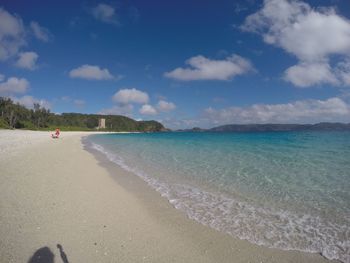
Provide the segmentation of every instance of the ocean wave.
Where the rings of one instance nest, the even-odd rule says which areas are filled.
[[[297,250],[306,252],[319,253],[329,259],[336,259],[345,262],[350,262],[350,230],[348,226],[329,222],[322,218],[305,214],[296,214],[289,211],[274,209],[270,207],[257,207],[245,201],[240,201],[224,195],[209,192],[192,186],[181,184],[168,184],[151,177],[151,176],[135,167],[131,167],[126,164],[122,157],[114,153],[108,151],[101,145],[91,142],[91,147],[96,150],[102,153],[111,161],[128,171],[136,175],[141,178],[164,197],[177,209],[184,211],[188,217],[212,228],[229,234],[233,236],[259,245],[286,250]]]

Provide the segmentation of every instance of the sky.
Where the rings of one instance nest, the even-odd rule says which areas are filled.
[[[301,1],[297,0],[221,0],[217,1],[201,0],[158,1],[154,0],[78,1],[0,0],[0,96],[8,97],[29,108],[38,103],[56,113],[71,112],[125,115],[138,120],[157,120],[170,128],[212,127],[225,124],[239,123],[289,123],[350,122],[350,0]]]

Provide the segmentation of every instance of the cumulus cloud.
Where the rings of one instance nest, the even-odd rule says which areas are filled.
[[[233,78],[238,75],[241,75],[250,71],[253,70],[253,67],[249,60],[234,54],[223,60],[212,60],[205,57],[201,55],[193,57],[187,60],[186,63],[190,67],[186,68],[177,68],[171,71],[164,74],[164,76],[170,78],[183,81],[202,80],[229,80]]]
[[[33,70],[36,68],[36,62],[38,58],[39,57],[37,53],[33,52],[22,52],[18,55],[19,57],[16,63],[14,64],[18,67],[26,69]]]
[[[350,105],[340,98],[335,97],[325,100],[302,100],[284,104],[257,104],[247,107],[231,107],[218,110],[211,108],[206,109],[203,113],[202,121],[211,125],[218,125],[236,123],[234,124],[255,123],[310,123],[326,121],[334,122],[337,121],[341,121],[350,122]]]
[[[112,97],[112,101],[117,104],[109,108],[103,109],[99,112],[102,114],[124,115],[132,117],[133,112],[135,104],[145,104],[141,107],[140,112],[141,114],[152,115],[156,110],[150,105],[148,105],[149,97],[147,93],[137,89],[133,88],[125,88],[117,91]]]
[[[102,109],[99,113],[99,114],[108,115],[122,115],[131,116],[131,115],[133,111],[134,106],[130,104],[126,104],[124,105],[116,105],[110,108]]]
[[[97,7],[92,8],[92,14],[95,18],[96,19],[106,23],[117,25],[119,24],[118,20],[116,15],[115,8],[110,5],[102,3],[101,3],[96,6]]]
[[[139,112],[144,115],[156,115],[158,113],[156,109],[152,106],[148,104],[143,105],[140,109]]]
[[[51,36],[50,32],[46,28],[42,27],[36,22],[31,22],[29,26],[25,26],[20,16],[8,12],[4,8],[0,7],[0,61],[5,61],[13,57],[17,56],[23,47],[27,45],[27,40],[29,35],[33,35],[42,41],[46,42],[50,40]],[[29,59],[27,54],[26,62]],[[27,53],[26,51],[22,53]]]
[[[44,42],[48,42],[52,37],[52,36],[48,29],[45,28],[39,25],[39,23],[32,21],[30,24],[30,28],[33,34],[37,39],[42,41]]]
[[[254,32],[261,35],[265,43],[277,46],[296,57],[299,61],[298,65],[289,68],[285,73],[285,79],[297,86],[303,87],[326,83],[332,84],[343,83],[339,73],[329,66],[329,61],[332,55],[338,55],[342,57],[350,56],[350,21],[336,13],[335,9],[331,8],[313,9],[307,3],[297,0],[265,0],[262,8],[257,12],[247,17],[241,29],[245,31]],[[300,81],[293,76],[301,75],[302,80]],[[308,70],[301,74],[302,69]],[[315,72],[317,76],[312,76]]]
[[[334,9],[323,9],[323,11],[313,9],[307,4],[301,1],[295,0],[265,0],[263,8],[256,13],[247,17],[245,22],[242,27],[245,30],[257,32],[261,34],[265,42],[279,46],[285,49],[285,50],[303,60],[316,60],[321,59],[330,54],[347,54],[350,50],[349,44],[350,42],[350,24],[348,20],[336,14]]]
[[[248,124],[284,123],[307,123],[330,122],[350,122],[350,95],[347,93],[341,97],[334,97],[323,100],[309,99],[311,100],[302,100],[280,104],[255,104],[245,107],[231,107],[220,109],[216,109],[211,107],[204,110],[200,115],[195,118],[187,116],[168,118],[163,119],[163,123],[166,127],[177,128],[188,128],[197,127],[210,128],[216,126],[227,124]]]
[[[72,78],[80,78],[90,80],[109,80],[114,78],[114,76],[110,73],[108,69],[103,69],[98,66],[85,64],[77,68],[73,69],[69,72],[69,76]]]
[[[336,69],[336,73],[341,79],[344,84],[350,86],[350,59],[347,60],[339,63],[338,64]]]
[[[45,107],[46,109],[50,109],[51,107],[51,103],[46,100],[42,99],[38,99],[32,96],[26,95],[18,98],[16,97],[11,97],[11,99],[15,102],[20,104],[26,107],[26,108],[33,109],[34,107],[34,103],[36,103],[40,105],[41,107]]]
[[[308,87],[312,85],[321,84],[325,84],[330,83],[328,84],[338,85],[339,81],[333,72],[329,64],[325,62],[315,63],[302,62],[298,64],[291,67],[286,70],[284,75],[284,79],[290,82],[299,87]]]
[[[149,97],[147,93],[136,89],[134,88],[129,89],[125,88],[127,89],[121,89],[113,95],[112,100],[117,103],[124,104],[134,103],[143,104],[147,104],[149,100]]]
[[[20,17],[16,15],[12,15],[4,9],[0,7],[0,60],[4,61],[10,57],[17,54],[20,48],[26,44],[25,37],[25,30],[22,21]]]
[[[157,105],[157,109],[160,111],[166,112],[174,110],[176,107],[176,105],[174,103],[165,101],[166,100],[160,100]]]
[[[24,93],[27,91],[30,86],[29,82],[24,78],[10,77],[5,82],[1,82],[0,85],[0,94],[5,95],[7,94]]]

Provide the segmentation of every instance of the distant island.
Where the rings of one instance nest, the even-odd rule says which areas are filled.
[[[200,132],[208,131],[213,132],[265,132],[272,131],[270,132],[287,131],[350,131],[350,123],[346,124],[347,123],[335,123],[321,122],[323,123],[311,124],[234,124],[224,125],[208,129],[204,129],[197,127],[191,129],[177,130],[179,132],[187,132],[185,131]]]
[[[42,107],[38,104],[34,104],[34,109],[29,109],[17,103],[13,102],[10,98],[0,97],[0,128],[11,129],[47,130],[51,130],[58,127],[62,130],[71,131],[89,131],[96,130],[99,125],[99,120],[103,118],[105,124],[103,128],[100,127],[99,130],[104,131],[118,131],[153,132],[163,131],[167,130],[162,124],[156,121],[137,121],[127,117],[118,115],[81,114],[79,113],[65,113],[59,114],[51,113],[49,109]]]

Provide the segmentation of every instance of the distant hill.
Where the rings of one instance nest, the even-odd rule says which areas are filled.
[[[350,131],[350,123],[347,124],[343,123],[328,123],[322,122],[324,123],[310,124],[237,124],[225,125],[212,128],[207,131],[220,132],[255,132],[278,131]]]
[[[167,130],[162,124],[154,120],[150,121],[137,121],[125,116],[117,115],[105,115],[91,114],[69,113],[63,113],[60,115],[50,115],[48,122],[50,126],[55,125],[61,127],[79,127],[85,129],[95,129],[98,125],[98,121],[101,117],[105,119],[106,125],[105,131],[135,131],[144,132],[163,131]]]
[[[350,131],[350,123],[346,124],[347,123],[330,123],[322,122],[324,123],[310,124],[236,124],[224,125],[208,129],[205,129],[197,127],[192,128],[188,129],[184,129],[176,130],[176,132],[209,132],[207,131],[214,132],[263,132],[272,131],[270,132],[277,131]]]
[[[207,131],[207,129],[203,129],[198,127],[193,127],[195,128],[187,129],[179,129],[175,131],[177,132],[202,132]]]
[[[86,130],[96,130],[99,118],[104,118],[106,126],[102,131],[126,131],[149,132],[166,131],[167,129],[160,123],[156,121],[137,121],[127,117],[118,115],[105,115],[91,114],[69,113],[55,114],[37,104],[34,104],[34,109],[29,109],[17,103],[13,102],[10,98],[0,97],[0,128],[10,128],[38,130],[49,130],[58,127],[62,130],[75,130],[79,131]]]

